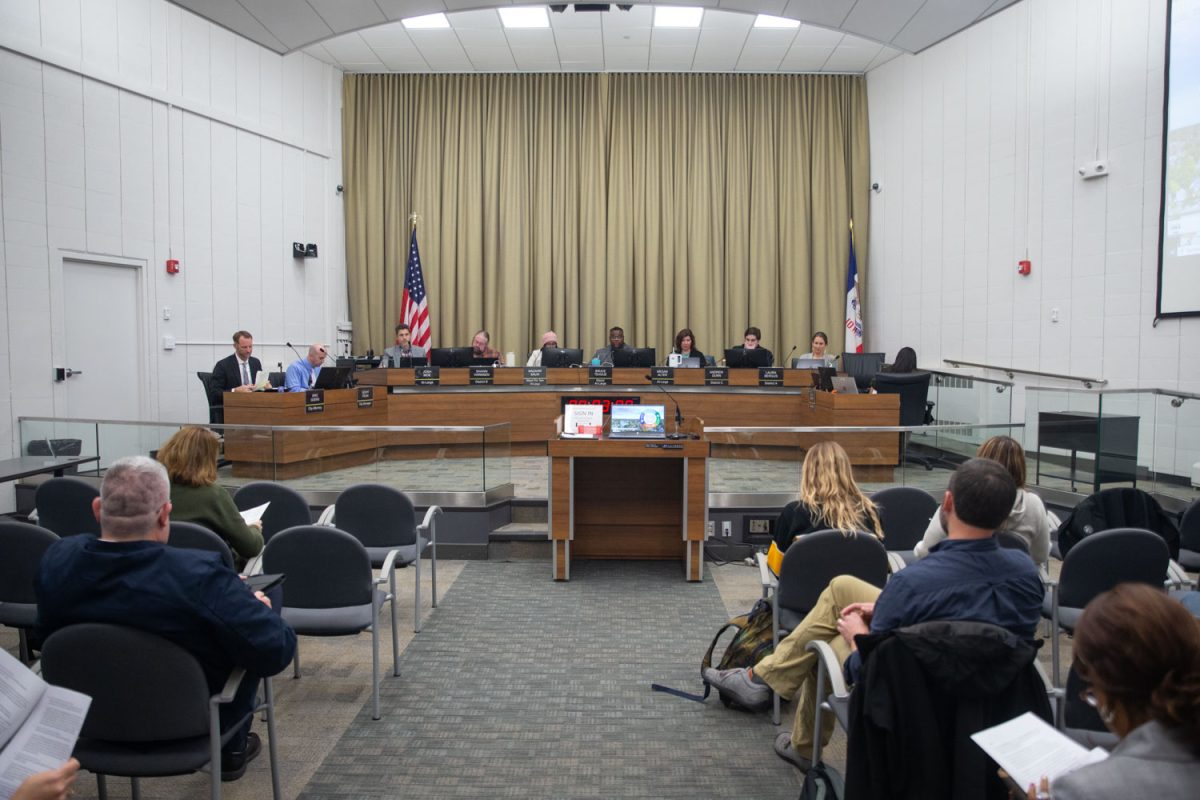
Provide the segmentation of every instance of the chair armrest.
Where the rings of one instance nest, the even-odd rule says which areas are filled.
[[[771,570],[767,562],[766,554],[761,552],[756,552],[755,556],[760,575],[760,582],[762,586],[764,598],[778,587],[778,579]]]
[[[828,677],[832,694],[838,697],[847,697],[849,693],[843,674],[843,666],[830,645],[826,642],[818,640],[809,642],[805,650],[815,652],[825,668],[825,672]]]
[[[230,674],[220,693],[210,698],[210,703],[215,704],[225,704],[232,701],[246,673],[245,669],[241,668],[235,668]]]
[[[389,581],[395,568],[394,564],[399,554],[398,550],[390,550],[387,555],[380,569],[378,577],[374,581],[376,585],[380,585]]]
[[[335,525],[334,520],[336,508],[335,505],[329,505],[321,513],[316,524],[320,526],[329,526],[331,527]]]
[[[887,551],[887,557],[889,565],[889,571],[891,574],[895,574],[906,567],[906,563],[903,558],[899,553],[892,551]]]
[[[1191,588],[1193,584],[1190,577],[1180,564],[1171,558],[1168,563],[1167,576],[1164,585],[1170,588],[1182,589]]]
[[[443,514],[443,512],[440,506],[435,505],[428,507],[422,522],[418,527],[418,535],[422,531],[429,531],[431,542],[436,542],[436,529],[435,522],[437,517]]]

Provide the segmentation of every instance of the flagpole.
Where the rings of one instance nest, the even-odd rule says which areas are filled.
[[[422,216],[415,212],[410,212],[409,218],[410,226],[410,233],[416,229],[418,222],[421,217]]]

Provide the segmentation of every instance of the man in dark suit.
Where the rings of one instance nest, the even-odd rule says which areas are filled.
[[[261,361],[253,356],[253,339],[250,333],[240,329],[233,335],[234,353],[216,363],[213,369],[210,385],[211,394],[209,402],[213,412],[214,422],[223,422],[223,394],[227,391],[253,391],[258,374],[262,371]]]

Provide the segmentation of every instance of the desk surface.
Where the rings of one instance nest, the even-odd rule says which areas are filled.
[[[100,461],[97,456],[63,456],[57,457],[35,456],[24,456],[11,459],[0,460],[0,482],[6,482],[45,473],[52,473],[56,476],[61,476],[66,469],[88,463]]]

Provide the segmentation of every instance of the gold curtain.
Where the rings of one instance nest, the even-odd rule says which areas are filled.
[[[417,233],[429,299],[434,346],[466,345],[477,328],[487,328],[500,351],[514,351],[521,363],[549,327],[557,331],[562,345],[592,350],[605,344],[609,326],[622,325],[631,344],[656,347],[663,361],[678,328],[692,327],[700,349],[719,358],[725,347],[740,343],[745,326],[757,325],[779,359],[795,345],[805,353],[811,331],[825,329],[833,352],[842,350],[849,221],[854,218],[860,282],[866,284],[869,168],[866,84],[859,76],[613,73],[609,74],[345,75],[343,127],[348,279],[355,352],[388,347],[399,309],[408,249],[410,211],[421,215]]]

